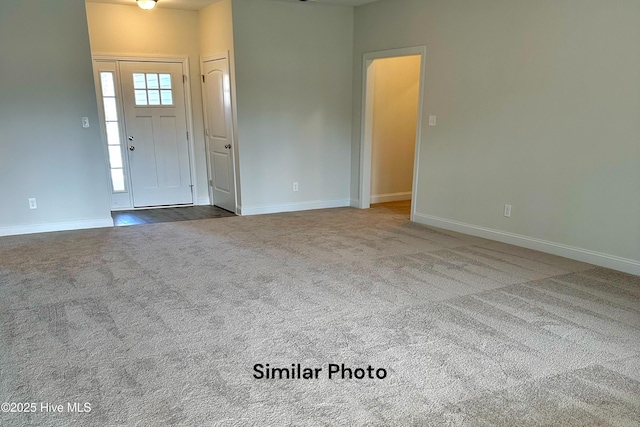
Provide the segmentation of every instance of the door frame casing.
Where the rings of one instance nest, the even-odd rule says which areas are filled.
[[[190,62],[188,56],[129,54],[110,54],[97,53],[92,55],[93,64],[101,62],[148,62],[181,63],[183,73],[183,83],[186,118],[188,137],[189,164],[192,189],[192,205],[197,205],[198,185],[197,181],[193,113],[191,90]],[[99,70],[94,65],[94,79],[96,83],[96,88],[101,131],[106,163],[109,167],[109,160],[107,150],[107,143],[103,109],[100,105],[101,100],[99,82]],[[128,156],[123,156],[123,160],[126,164],[126,180],[129,184],[128,192],[129,196],[129,206],[113,207],[113,191],[109,187],[109,194],[112,201],[111,210],[151,209],[149,207],[135,208],[133,204],[133,193],[131,189],[131,180]],[[122,98],[119,66],[116,66],[117,71],[116,75],[118,83],[116,88],[119,92],[119,99],[118,112],[124,119],[124,106],[122,102]],[[124,127],[120,128],[121,138],[125,138]],[[109,183],[112,181],[109,176]]]
[[[234,184],[235,206],[234,213],[240,216],[239,185],[239,154],[237,138],[236,114],[234,98],[234,88],[232,71],[231,66],[230,53],[228,51],[207,55],[200,56],[200,74],[204,77],[204,63],[219,60],[226,60],[227,64],[227,70],[229,74],[229,97],[231,117],[231,130],[232,150],[231,149]],[[208,136],[207,138],[205,134],[205,145],[208,177],[207,184],[209,190],[210,204],[214,206],[213,190],[209,182],[213,179],[213,168],[211,164]],[[204,83],[201,83],[203,116],[205,128],[209,129],[206,99],[206,92]]]
[[[421,56],[420,65],[418,108],[417,118],[413,176],[411,210],[410,220],[414,221],[417,203],[417,193],[422,128],[422,122],[426,68],[426,46],[410,47],[393,49],[370,52],[363,53],[362,82],[361,120],[360,155],[360,169],[359,200],[358,207],[362,209],[370,209],[371,185],[372,150],[373,142],[373,112],[375,71],[373,65],[374,61],[378,59],[408,56]]]

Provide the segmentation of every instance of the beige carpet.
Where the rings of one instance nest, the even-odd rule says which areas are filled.
[[[357,426],[640,426],[640,278],[520,248],[412,224],[400,213],[384,209],[336,209],[254,217],[241,217],[0,238],[0,402],[29,403],[2,407],[24,412],[0,412],[1,426],[315,426],[334,425]],[[255,379],[254,364],[280,368],[301,364],[301,368],[320,369],[318,379]],[[343,365],[360,376],[369,367],[385,379],[328,379],[330,365]]]

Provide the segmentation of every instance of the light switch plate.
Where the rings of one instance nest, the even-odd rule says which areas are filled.
[[[429,118],[429,126],[436,126],[437,122],[437,118],[436,115],[430,115]]]
[[[82,124],[83,128],[89,128],[90,126],[89,122],[89,118],[87,117],[82,117]]]

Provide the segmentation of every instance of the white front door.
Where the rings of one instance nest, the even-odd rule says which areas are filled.
[[[193,204],[193,199],[190,166],[182,63],[137,62],[122,61],[120,67],[125,117],[126,152],[129,160],[134,207],[140,207],[185,204]]]
[[[235,179],[233,153],[232,120],[228,60],[226,58],[204,62],[203,66],[204,100],[206,112],[206,128],[205,133],[207,141],[208,157],[211,196],[215,205],[232,212],[236,211]]]

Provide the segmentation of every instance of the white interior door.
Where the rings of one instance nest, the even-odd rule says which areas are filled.
[[[134,207],[141,207],[184,204],[193,204],[192,184],[191,180],[182,63],[141,62],[127,62],[120,63],[126,134],[126,150],[129,160]]]
[[[232,129],[232,120],[228,63],[227,58],[203,62],[204,101],[206,112],[206,136],[207,142],[210,185],[213,204],[232,212],[236,212],[236,200]]]

